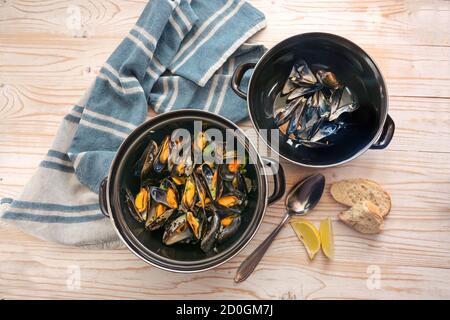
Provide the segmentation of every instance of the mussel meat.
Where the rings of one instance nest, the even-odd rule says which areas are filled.
[[[196,193],[196,185],[195,185],[193,176],[189,176],[186,180],[183,193],[182,196],[181,202],[182,204],[181,209],[186,211],[192,208],[195,203]]]

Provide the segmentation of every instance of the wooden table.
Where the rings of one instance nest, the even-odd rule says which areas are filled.
[[[341,209],[330,197],[328,185],[321,203],[309,218],[317,224],[320,219],[331,216],[334,221],[336,256],[334,261],[328,261],[321,253],[311,262],[290,227],[285,227],[251,278],[240,284],[235,284],[232,279],[239,264],[268,234],[279,221],[283,213],[283,206],[281,201],[268,210],[261,228],[252,242],[242,253],[218,269],[194,275],[172,274],[147,265],[125,249],[92,251],[45,242],[29,236],[2,222],[0,226],[0,298],[172,298],[187,299],[196,298],[345,299],[450,298],[450,1],[328,0],[252,0],[253,4],[266,14],[269,26],[253,39],[270,47],[287,37],[301,32],[320,31],[331,32],[348,38],[360,45],[377,61],[387,81],[390,99],[390,113],[397,125],[395,137],[388,149],[381,151],[369,151],[359,158],[341,167],[322,170],[329,182],[352,177],[365,177],[381,182],[393,197],[393,208],[385,224],[385,231],[377,236],[360,235],[337,221],[336,216]],[[82,94],[108,56],[130,29],[147,1],[0,0],[0,197],[16,197],[45,154],[63,117]],[[311,171],[285,163],[288,188]],[[81,279],[79,288],[70,284],[70,275],[79,268]],[[80,12],[82,24],[78,26],[70,18]]]

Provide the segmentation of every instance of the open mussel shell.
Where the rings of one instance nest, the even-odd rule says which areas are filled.
[[[209,194],[211,198],[211,200],[215,200],[216,198],[217,187],[218,179],[218,169],[212,169],[208,164],[204,163],[197,168],[197,172],[198,174],[206,185],[209,191]]]
[[[145,181],[148,178],[152,171],[154,162],[158,153],[158,146],[156,142],[152,140],[148,143],[148,145],[143,154],[145,156],[143,160],[141,174],[140,173],[141,181]]]
[[[328,120],[332,121],[336,119],[341,115],[348,112],[352,112],[358,109],[359,105],[352,93],[348,87],[344,87],[343,89],[336,90],[332,96],[331,107],[331,114]]]
[[[340,122],[336,123],[329,122],[321,126],[319,130],[316,133],[310,140],[312,142],[319,142],[324,139],[334,134],[336,134],[339,129],[345,126],[345,124]]]
[[[158,229],[162,227],[170,218],[175,212],[175,209],[170,209],[161,204],[156,204],[158,205],[153,206],[150,212],[149,213],[149,217],[146,222],[145,226],[148,230],[153,231]],[[163,208],[160,207],[163,206]]]
[[[338,89],[342,87],[341,83],[337,80],[336,76],[333,72],[322,70],[318,70],[316,74],[318,79],[322,83],[326,86],[334,90]]]
[[[197,191],[196,192],[196,187],[194,179],[192,175],[187,178],[185,183],[184,188],[181,199],[181,210],[186,211],[190,210],[194,205],[195,203]]]
[[[234,178],[236,174],[237,170],[239,170],[239,168],[236,169],[235,165],[237,164],[233,162],[235,161],[234,159],[232,163],[225,163],[218,165],[218,169],[217,167],[218,172],[218,176],[221,180],[228,181],[232,181]]]
[[[319,112],[319,116],[322,118],[327,118],[329,117],[331,112],[331,108],[328,101],[324,95],[322,91],[316,91],[311,98],[311,107],[318,108]]]
[[[193,167],[193,162],[191,148],[191,144],[189,140],[184,140],[180,142],[172,142],[170,150],[170,158],[169,162],[170,164],[169,169],[172,177],[179,177],[188,176],[192,173]]]
[[[160,186],[160,187],[149,187],[150,195],[155,202],[163,204],[170,208],[175,209],[179,208],[179,201],[178,190],[175,185],[172,181],[168,179],[164,179]]]
[[[174,245],[172,244],[183,242],[183,243],[188,242],[193,239],[193,234],[191,229],[188,223],[186,214],[183,214],[178,217],[170,222],[167,226],[163,234],[162,240],[165,245]]]
[[[297,98],[309,95],[317,91],[322,89],[323,85],[320,83],[316,83],[307,87],[299,87],[295,89],[287,96],[287,100],[288,102],[294,99],[298,99]]]
[[[220,220],[221,221],[220,226],[217,237],[217,241],[218,243],[222,243],[229,239],[234,235],[235,235],[239,228],[241,224],[241,220],[242,220],[240,215],[230,215]]]
[[[306,105],[307,101],[303,96],[300,100],[301,101],[293,112],[293,114],[290,120],[285,133],[288,136],[293,134],[297,131],[301,129],[301,124],[300,120]]]
[[[280,126],[287,122],[291,117],[293,112],[296,108],[297,106],[300,102],[302,98],[297,98],[285,104],[285,106],[276,110],[275,109],[274,117],[274,121],[277,126]]]
[[[245,195],[246,197],[251,190],[252,188],[252,183],[251,179],[244,177],[242,173],[238,172],[232,182],[232,185],[234,189],[235,190],[239,193]]]
[[[220,219],[218,214],[214,211],[213,211],[207,219],[206,227],[206,231],[200,243],[200,245],[201,249],[205,252],[207,252],[211,251],[216,241],[217,236],[220,226]]]
[[[313,73],[309,68],[307,64],[304,60],[300,60],[294,65],[286,82],[282,90],[282,95],[288,94],[292,92],[299,87],[309,87],[317,83],[317,80]]]
[[[201,209],[197,211],[190,211],[186,213],[186,217],[187,221],[196,240],[197,240],[201,239],[204,233],[204,227],[206,219],[204,213]]]
[[[143,222],[144,220],[142,217],[142,216],[138,210],[135,205],[135,198],[129,189],[125,189],[125,203],[128,210],[130,214],[135,220],[139,222]]]
[[[162,172],[167,165],[168,164],[169,154],[169,150],[170,136],[165,136],[163,140],[160,145],[157,155],[153,163],[153,168],[156,173],[158,173]]]
[[[300,145],[311,147],[321,147],[328,146],[332,144],[327,138],[334,134],[344,126],[340,125],[332,125],[332,123],[344,113],[348,113],[356,110],[359,106],[357,99],[352,93],[348,87],[342,85],[333,72],[321,69],[314,74],[304,60],[300,60],[294,65],[286,82],[275,102],[274,121],[282,134],[286,137],[288,144],[296,147]]]
[[[214,207],[213,203],[212,196],[206,182],[204,178],[201,174],[198,170],[194,170],[193,174],[194,182],[196,186],[197,194],[197,198],[196,206],[197,206],[204,209],[210,207]]]

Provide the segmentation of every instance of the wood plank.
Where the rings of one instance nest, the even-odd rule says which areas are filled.
[[[291,299],[411,299],[450,299],[450,164],[448,160],[450,151],[450,19],[450,2],[442,0],[433,1],[347,0],[250,0],[267,15],[268,27],[251,39],[271,47],[283,39],[298,33],[319,31],[336,33],[357,43],[375,59],[386,79],[390,96],[390,113],[396,123],[396,135],[387,150],[370,150],[356,160],[339,167],[322,170],[328,182],[321,204],[307,217],[317,225],[322,218],[331,217],[335,231],[336,257],[330,262],[320,253],[312,262],[289,226],[284,229],[250,279],[237,285],[232,280],[236,269],[246,256],[264,239],[280,220],[284,210],[282,200],[269,208],[255,238],[241,254],[217,269],[195,275],[184,275],[165,272],[145,264],[126,249],[108,250],[88,250],[49,243],[26,234],[0,220],[0,298],[12,299],[21,298],[85,298],[104,299],[136,298]],[[95,77],[100,67],[135,22],[147,1],[141,0],[78,1],[56,0],[0,0],[0,197],[17,197],[49,148],[61,120]],[[385,222],[385,230],[381,235],[371,236],[358,234],[337,220],[337,213],[345,208],[333,201],[329,192],[329,183],[351,177],[363,177],[379,181],[392,196],[393,208]],[[305,169],[283,161],[289,189],[304,176],[317,170]],[[371,266],[379,268],[381,273],[380,288],[372,290],[367,286]],[[81,285],[78,289],[67,285],[74,267],[80,269]],[[76,11],[80,9],[81,23],[78,27],[68,20]],[[249,130],[252,124],[248,121],[240,125]]]

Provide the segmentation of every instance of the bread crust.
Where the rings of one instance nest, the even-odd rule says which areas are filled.
[[[358,203],[369,201],[380,209],[380,213],[382,217],[386,216],[390,212],[392,204],[390,195],[377,183],[371,180],[365,179],[349,179],[333,183],[330,189],[330,193],[335,200],[340,203],[351,207]]]

